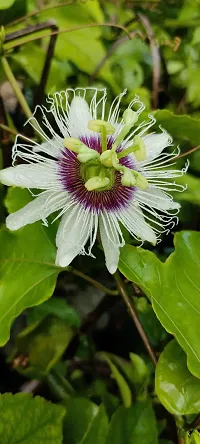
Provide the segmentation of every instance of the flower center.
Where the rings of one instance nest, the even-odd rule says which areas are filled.
[[[112,189],[114,182],[113,178],[116,172],[120,172],[122,186],[132,187],[136,186],[145,190],[148,186],[148,181],[142,174],[132,169],[125,166],[120,163],[120,159],[127,156],[129,154],[134,153],[137,160],[142,162],[146,157],[146,152],[145,145],[142,139],[139,135],[135,136],[131,144],[125,149],[117,153],[117,148],[127,135],[138,119],[137,113],[128,108],[123,115],[124,124],[121,130],[117,136],[110,150],[108,148],[107,141],[107,137],[115,132],[115,127],[106,121],[100,120],[92,120],[88,122],[88,128],[92,131],[100,134],[101,142],[101,154],[97,151],[88,147],[81,140],[74,138],[65,138],[64,143],[65,147],[77,154],[78,161],[82,164],[81,171],[81,176],[84,180],[85,186],[88,191],[92,191],[96,190],[103,191]]]
[[[85,186],[88,191],[91,191],[95,189],[97,191],[103,191],[112,189],[114,185],[115,177],[115,173],[113,168],[108,168],[103,165],[98,158],[96,161],[95,159],[89,161],[85,164],[81,164],[80,173],[85,183]]]

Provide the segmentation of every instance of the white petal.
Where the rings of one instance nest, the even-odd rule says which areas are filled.
[[[172,141],[168,133],[164,132],[160,134],[155,134],[153,133],[148,135],[144,137],[142,137],[144,141],[146,148],[146,159],[144,163],[148,162],[153,159],[159,156],[164,149],[165,148],[170,145]]]
[[[124,209],[118,212],[118,218],[131,234],[132,236],[140,239],[144,241],[146,240],[155,245],[157,241],[157,239],[154,231],[150,226],[145,220],[143,214],[141,210],[135,202],[133,202],[128,208],[124,208]]]
[[[69,113],[69,132],[71,137],[87,136],[93,134],[93,132],[88,129],[88,121],[92,119],[92,116],[88,105],[84,98],[75,96],[71,103],[71,105]]]
[[[7,228],[13,231],[17,230],[22,227],[29,224],[33,223],[39,220],[44,220],[52,213],[64,207],[67,201],[67,193],[64,192],[60,193],[44,192],[46,193],[42,193],[32,201],[22,208],[16,212],[9,215],[6,220],[6,224]]]
[[[14,167],[10,167],[0,171],[0,182],[4,184],[4,185],[21,187],[26,188],[48,189],[52,188],[55,192],[55,190],[62,190],[62,185],[57,172],[57,165],[55,161],[47,161],[42,163],[28,164],[18,165]]]
[[[155,187],[150,186],[147,190],[143,191],[144,190],[137,190],[135,197],[138,201],[143,203],[144,204],[157,209],[162,210],[171,210],[178,209],[180,208],[180,204],[176,202],[173,201],[172,197],[168,195],[164,192]]]
[[[91,234],[92,226],[92,220],[93,216],[90,211],[85,209],[78,205],[76,205],[68,209],[62,218],[58,231],[56,239],[56,243],[58,247],[56,262],[58,266],[64,267],[68,266],[71,262],[79,253],[84,252],[84,247],[87,241]]]
[[[42,145],[37,144],[34,146],[33,151],[34,152],[44,152],[49,155],[53,157],[58,158],[61,153],[61,152],[64,147],[64,145],[58,140],[54,138],[50,141],[47,141],[43,143],[40,144]]]
[[[99,218],[100,235],[105,255],[106,263],[109,272],[112,274],[117,270],[119,259],[119,255],[120,251],[119,248],[124,245],[124,241],[122,237],[121,231],[116,217],[114,214],[102,213]],[[121,243],[119,237],[119,233],[121,237]]]

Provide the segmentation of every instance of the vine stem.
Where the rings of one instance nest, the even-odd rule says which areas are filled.
[[[5,56],[3,56],[1,57],[2,65],[3,69],[6,75],[6,76],[10,83],[23,110],[25,115],[28,119],[32,116],[32,113],[26,101],[12,72],[8,62]]]
[[[110,295],[115,296],[119,295],[119,292],[116,290],[112,290],[108,288],[91,277],[78,270],[77,270],[74,268],[69,266],[68,268],[67,266],[67,270],[76,276],[77,276],[85,280],[90,283],[97,288],[102,291]]]
[[[157,359],[155,354],[152,348],[148,338],[140,321],[138,317],[134,307],[131,303],[124,284],[121,278],[119,271],[116,271],[113,275],[117,285],[117,287],[128,309],[142,340],[147,351],[155,367],[157,364]]]

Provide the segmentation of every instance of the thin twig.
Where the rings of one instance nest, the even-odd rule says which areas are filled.
[[[125,287],[120,275],[118,271],[116,271],[113,275],[120,293],[128,309],[133,320],[142,340],[147,351],[152,361],[155,366],[157,365],[157,359],[155,354],[152,348],[148,338],[140,321],[138,317],[134,307],[131,303]]]
[[[115,296],[119,295],[119,292],[116,290],[112,290],[106,287],[105,286],[94,279],[80,271],[75,269],[74,268],[69,266],[68,268],[68,272],[69,271],[76,276],[77,276],[85,280],[90,283],[97,288],[105,293],[109,294],[110,295]]]
[[[122,36],[122,37],[113,43],[109,48],[106,54],[105,55],[96,67],[89,79],[89,84],[91,84],[94,80],[99,72],[102,68],[111,55],[116,51],[116,49],[128,40],[128,36]],[[137,35],[138,35],[143,39],[145,38],[140,31],[133,31],[135,32],[130,32],[130,35],[132,39]]]
[[[71,0],[66,2],[60,3],[58,3],[54,5],[48,6],[42,9],[38,9],[26,15],[7,24],[5,27],[6,28],[10,27],[28,19],[34,17],[34,16],[47,11],[50,10],[55,9],[59,7],[60,8],[64,6],[66,6],[74,4],[78,1],[76,0]]]
[[[200,145],[198,146],[193,148],[186,152],[179,155],[174,158],[173,157],[173,161],[183,157],[187,156],[196,151],[199,149],[200,149]]]
[[[80,26],[76,26],[71,28],[63,29],[49,33],[45,34],[45,37],[51,37],[49,36],[65,33],[67,33],[83,29],[91,28],[96,27],[113,27],[121,30],[125,32],[131,41],[132,39],[130,32],[122,25],[112,23],[110,22],[106,23],[97,23],[87,24]],[[7,41],[5,37],[5,45],[4,43],[5,50],[8,49],[14,48],[18,46],[21,46],[22,42],[17,41],[15,45],[9,46],[11,45],[7,45]],[[25,41],[23,41],[23,43],[28,43],[36,40],[41,39],[41,36],[33,36],[32,38],[28,39]]]
[[[29,138],[25,135],[16,131],[17,130],[12,129],[6,125],[0,123],[0,128],[16,136],[18,136],[27,141],[32,142],[32,139]]]
[[[153,109],[157,109],[158,103],[159,84],[160,82],[160,67],[161,63],[159,49],[154,36],[153,30],[150,23],[149,19],[143,14],[139,13],[138,16],[145,29],[147,33],[148,38],[150,42],[151,53],[152,55],[153,69],[152,90],[152,105]]]

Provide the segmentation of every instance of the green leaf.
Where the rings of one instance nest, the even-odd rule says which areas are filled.
[[[40,221],[36,223],[28,226],[15,232],[10,232],[2,228],[0,232],[0,243],[3,247],[0,252],[0,301],[1,305],[0,318],[0,345],[5,344],[9,337],[10,326],[14,319],[24,310],[28,307],[40,304],[51,296],[55,287],[57,276],[60,270],[55,264],[55,257],[56,251],[54,243],[50,239],[50,229],[44,227]],[[17,198],[21,195],[20,207],[30,201],[29,192],[18,193],[22,190],[9,189],[6,201],[8,209],[12,211],[18,209],[18,202]]]
[[[0,440],[1,444],[13,444],[17,443],[30,444],[50,443],[55,444],[62,444],[62,423],[65,412],[64,406],[55,405],[38,396],[33,398],[31,395],[22,393],[13,395],[9,393],[0,395]]]
[[[200,179],[188,173],[178,178],[176,182],[182,185],[187,187],[184,192],[180,193],[179,192],[175,193],[174,194],[174,198],[180,201],[187,201],[194,204],[199,205],[200,205]]]
[[[102,404],[99,408],[99,409],[97,414],[93,420],[88,430],[81,441],[80,444],[104,444],[106,443],[106,439],[108,428],[108,419],[103,405]]]
[[[27,314],[28,318],[28,322],[31,323],[37,322],[43,319],[46,315],[50,314],[55,315],[59,318],[66,322],[69,326],[79,327],[81,322],[79,317],[76,311],[71,305],[67,304],[66,300],[61,298],[55,297],[53,297],[40,305],[32,308],[28,310]]]
[[[156,392],[161,402],[170,413],[177,415],[182,415],[198,413],[200,409],[200,380],[193,376],[189,371],[187,367],[186,356],[182,349],[174,339],[165,348],[161,354],[156,369]]]
[[[60,358],[64,352],[74,335],[74,331],[66,324],[66,322],[54,316],[48,316],[41,322],[27,327],[17,336],[17,355],[21,356],[22,355],[27,357],[28,363],[26,367],[21,371],[29,377],[38,378],[42,377],[48,374],[51,369]]]
[[[37,45],[32,43],[28,43],[20,48],[19,52],[12,54],[11,58],[23,69],[36,84],[39,84],[42,72],[43,66],[45,61],[46,51],[41,47]],[[71,72],[69,64],[66,60],[61,62],[55,59],[55,56],[52,60],[48,77],[46,88],[47,93],[51,92],[58,91],[66,87],[66,78]]]
[[[108,430],[108,434],[106,443],[109,444],[113,442],[115,444],[157,444],[157,433],[156,422],[154,412],[150,401],[145,401],[145,403],[141,402],[137,402],[129,408],[120,407],[113,416]]]
[[[98,3],[93,0],[88,0],[86,5],[80,2],[77,2],[64,8],[58,8],[54,10],[53,16],[60,29],[82,28],[77,30],[60,34],[56,44],[55,55],[60,61],[63,61],[63,57],[67,57],[67,59],[77,66],[78,69],[89,74],[93,73],[93,72],[105,55],[106,53],[105,49],[100,39],[101,35],[101,27],[98,26],[89,28],[87,25],[98,21],[102,23],[103,19],[99,20],[101,14],[98,7]],[[119,92],[119,87],[115,83],[109,62],[108,60],[101,70],[99,75],[110,84],[115,88],[116,92]],[[52,14],[50,10],[40,14],[39,20],[42,22],[48,19],[52,19]]]
[[[188,115],[176,115],[172,112],[167,110],[159,110],[154,113],[154,115],[157,120],[157,124],[160,125],[171,134],[174,138],[186,140],[189,140],[191,144],[198,145],[200,144],[200,119],[192,117]]]
[[[67,412],[66,416],[64,420],[64,437],[63,444],[79,444],[82,439],[87,432],[95,417],[98,415],[99,409],[97,405],[85,398],[73,398],[68,401],[65,401],[64,405],[66,406]]]
[[[14,4],[15,0],[1,0],[0,5],[0,10],[7,9],[9,8]]]
[[[174,238],[175,248],[175,252],[170,255],[164,264],[152,252],[139,248],[128,245],[122,247],[119,266],[121,272],[131,281],[135,282],[147,295],[151,300],[153,308],[158,318],[166,330],[173,335],[174,335],[188,356],[188,366],[190,370],[195,376],[200,377],[200,351],[199,344],[200,328],[199,291],[200,285],[199,262],[200,240],[200,233],[196,232],[185,231],[185,232],[176,233]]]
[[[132,398],[131,391],[125,379],[118,369],[116,365],[112,362],[112,359],[114,355],[109,354],[109,353],[102,352],[98,354],[106,361],[110,368],[112,373],[111,375],[115,380],[117,384],[125,407],[130,407],[130,406],[132,402]]]

